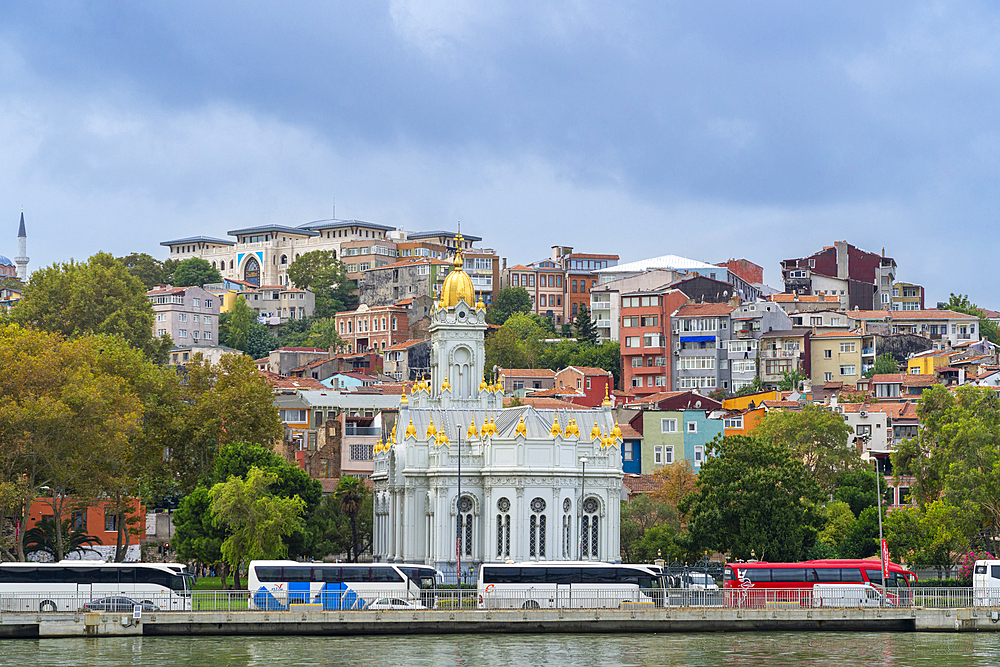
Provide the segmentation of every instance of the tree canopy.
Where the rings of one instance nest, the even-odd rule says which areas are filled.
[[[973,315],[979,318],[979,325],[980,337],[988,340],[996,344],[1000,345],[1000,330],[995,322],[989,319],[985,311],[974,303],[970,302],[967,295],[957,295],[951,292],[949,300],[946,305],[946,309],[966,314]]]
[[[191,257],[180,262],[175,268],[173,274],[173,285],[181,287],[192,286],[202,287],[206,284],[215,283],[221,283],[223,279],[221,273],[206,260],[196,257]]]
[[[898,374],[900,371],[899,364],[890,353],[885,353],[877,356],[875,362],[868,370],[864,372],[863,377],[870,378],[876,375],[889,374]]]
[[[310,289],[315,295],[315,307],[314,312],[317,317],[328,318],[333,317],[336,313],[357,308],[358,298],[356,293],[357,285],[347,277],[346,267],[337,259],[335,251],[321,251],[317,250],[303,254],[288,266],[287,275],[295,286],[304,289]]]
[[[532,308],[531,296],[524,287],[505,287],[499,291],[497,295],[487,309],[487,321],[491,324],[501,326],[512,316],[518,313],[529,313]]]
[[[585,305],[581,304],[574,322],[574,327],[577,340],[589,345],[596,345],[598,340],[598,335],[596,327],[590,316],[589,310]]]
[[[108,334],[120,337],[155,360],[163,361],[173,344],[169,337],[153,338],[154,314],[142,281],[131,274],[122,263],[108,253],[97,253],[84,263],[69,262],[46,267],[33,272],[21,299],[11,313],[12,320],[22,324],[72,337],[97,334]]]
[[[787,447],[762,439],[745,436],[732,436],[713,440],[716,455],[708,457],[700,469],[696,492],[685,497],[679,509],[688,515],[692,544],[730,553],[733,558],[749,559],[752,555],[761,560],[784,561],[800,561],[805,550],[811,546],[822,523],[815,504],[821,495],[820,488]]]

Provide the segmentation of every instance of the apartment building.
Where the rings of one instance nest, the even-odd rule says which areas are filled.
[[[335,324],[339,335],[344,342],[344,348],[347,353],[361,353],[371,350],[383,351],[410,339],[408,313],[404,307],[395,305],[370,307],[362,303],[355,311],[347,311],[335,314]]]
[[[315,296],[313,291],[278,285],[261,287],[251,286],[246,286],[237,294],[244,298],[249,308],[255,312],[259,322],[272,326],[276,326],[291,320],[308,318],[313,316],[315,309]]]
[[[980,340],[979,323],[978,317],[948,310],[934,309],[925,310],[873,311],[851,311],[845,314],[856,323],[883,325],[889,329],[886,333],[908,333],[927,337],[932,343],[932,349],[946,349],[962,344],[974,343]]]
[[[556,326],[566,323],[563,301],[565,295],[564,274],[561,268],[552,260],[546,259],[527,265],[517,265],[505,270],[505,281],[507,286],[524,288],[528,292],[532,302],[532,312],[540,316],[550,318]]]
[[[902,282],[897,282],[892,285],[891,310],[895,311],[899,311],[903,310],[907,311],[924,310],[924,288],[920,285]]]
[[[218,346],[218,321],[220,310],[220,300],[209,292],[197,286],[185,287],[175,287],[168,285],[158,285],[146,293],[154,312],[153,334],[157,337],[168,334],[174,342],[174,346],[183,347],[197,345]]]
[[[761,287],[743,278],[743,273],[754,279],[758,273],[751,268],[752,263],[741,260],[731,260],[725,264],[715,265],[675,255],[665,255],[623,264],[618,264],[596,270],[600,284],[637,276],[652,271],[666,271],[672,274],[671,282],[699,276],[730,283],[732,287],[731,296],[738,298],[742,302],[757,301],[761,296]],[[729,270],[731,265],[735,270]]]
[[[665,293],[669,285],[675,281],[675,275],[672,271],[653,270],[616,280],[599,283],[597,287],[591,290],[590,312],[598,334],[599,341],[619,340],[620,336],[621,294],[634,292]]]
[[[623,293],[620,298],[620,334],[623,390],[628,391],[637,397],[641,397],[666,391],[670,386],[672,363],[668,347],[671,314],[688,301],[687,295],[677,290],[668,290],[664,292],[649,292],[643,291]]]
[[[673,358],[671,387],[675,390],[696,389],[703,393],[708,393],[718,388],[731,390],[731,379],[729,364],[729,347],[728,342],[731,338],[730,316],[734,308],[731,304],[705,303],[697,304],[691,303],[682,306],[671,314],[671,349]]]
[[[758,361],[762,338],[766,333],[791,329],[791,318],[776,304],[765,301],[737,305],[730,315],[731,323],[731,338],[726,342],[731,384],[729,388],[734,393],[752,384],[760,375],[762,370]]]
[[[817,295],[837,298],[840,310],[857,309],[869,310],[879,307],[890,308],[892,285],[895,281],[896,262],[891,258],[862,250],[844,241],[838,241],[832,246],[828,246],[810,256],[782,261],[782,275],[786,294]]]
[[[416,298],[424,295],[439,298],[443,283],[453,265],[449,261],[424,257],[404,259],[394,263],[365,271],[359,281],[359,299],[361,303],[370,307],[390,306],[408,298]]]
[[[845,388],[849,387],[853,390],[864,373],[874,362],[876,354],[875,343],[876,335],[863,333],[860,329],[849,331],[830,331],[815,333],[810,336],[811,378],[813,386],[820,386],[829,382],[842,382]]]
[[[811,363],[809,352],[810,331],[805,330],[773,330],[763,333],[760,340],[760,377],[763,389],[768,390],[777,389],[787,373],[791,374],[798,371],[806,378],[810,377]]]

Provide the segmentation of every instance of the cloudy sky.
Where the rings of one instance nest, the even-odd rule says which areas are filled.
[[[671,253],[714,262],[741,256],[765,266],[765,282],[780,288],[780,259],[804,256],[841,239],[897,259],[900,279],[926,284],[930,305],[956,291],[1000,310],[994,276],[982,269],[997,258],[1000,134],[1000,5],[974,2],[649,2],[414,0],[294,2],[50,2],[4,3],[0,16],[0,222],[0,254],[15,256],[18,211],[25,210],[33,268],[106,250],[120,255],[135,251],[166,257],[159,241],[194,234],[222,236],[231,228],[258,223],[296,224],[327,217],[355,218],[412,229],[454,228],[456,221],[514,263],[539,260],[553,244],[572,245],[581,252],[617,252],[624,261]]]

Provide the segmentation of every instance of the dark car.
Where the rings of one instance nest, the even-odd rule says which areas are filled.
[[[142,611],[147,612],[157,611],[159,609],[148,601],[141,603],[126,597],[115,596],[97,599],[85,604],[84,608],[89,611],[114,612],[124,612],[131,613],[136,605],[141,605]]]

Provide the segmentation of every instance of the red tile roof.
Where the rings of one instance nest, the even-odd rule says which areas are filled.
[[[603,368],[576,366],[571,366],[566,368],[571,368],[581,373],[586,376],[607,376],[611,373]]]
[[[293,389],[316,390],[325,390],[327,388],[314,378],[302,377],[286,378],[278,376],[279,377],[266,377],[267,381],[276,389]]]
[[[979,319],[975,316],[948,310],[926,309],[925,310],[891,311],[882,310],[876,311],[868,311],[854,310],[846,311],[845,314],[854,319],[867,320],[878,320],[887,318],[898,321],[907,320],[942,319],[964,319],[971,320]]]
[[[903,374],[876,374],[871,379],[871,384],[884,384],[903,383]]]
[[[675,317],[699,317],[724,316],[729,314],[733,311],[733,307],[728,304],[716,303],[704,303],[700,304],[687,304],[678,309],[672,316]]]
[[[915,404],[911,402],[878,402],[874,403],[846,403],[842,405],[845,414],[852,413],[860,413],[861,411],[882,413],[887,415],[893,419],[906,418],[911,418],[916,419],[917,417]]]
[[[811,338],[832,338],[849,337],[854,338],[861,337],[862,334],[857,329],[852,331],[832,331],[820,332],[812,335]]]
[[[402,350],[425,341],[418,339],[411,339],[393,345],[382,351],[384,352]]]
[[[630,495],[641,494],[659,490],[663,485],[663,481],[658,476],[650,474],[634,474],[630,473],[624,475],[622,480],[624,485],[628,490]]]
[[[762,401],[761,406],[768,408],[800,408],[798,401],[787,401],[783,400],[781,401]]]
[[[547,377],[554,378],[556,372],[549,369],[502,369],[501,373],[505,378],[520,377]]]
[[[914,375],[906,375],[903,381],[903,385],[907,387],[929,387],[938,384],[939,382],[938,378],[934,375],[912,374]]]
[[[622,433],[622,437],[629,439],[642,439],[643,435],[636,430],[629,424],[619,424],[620,429]]]

